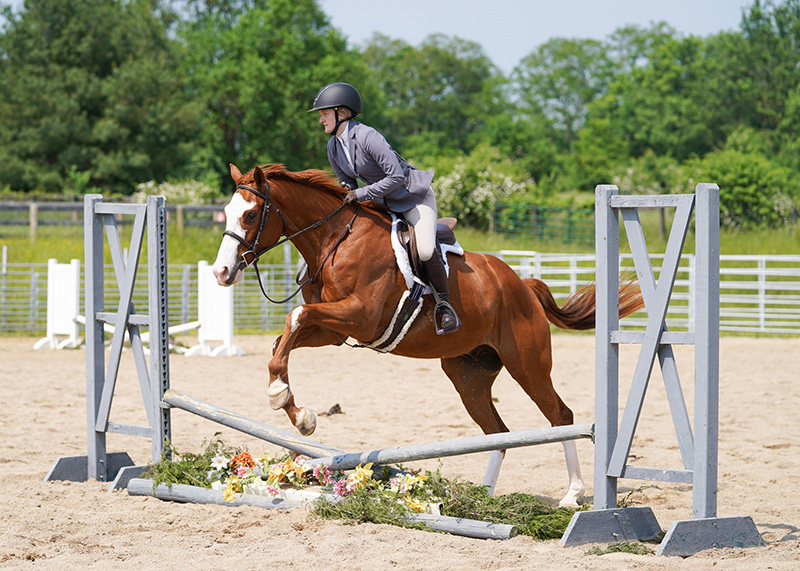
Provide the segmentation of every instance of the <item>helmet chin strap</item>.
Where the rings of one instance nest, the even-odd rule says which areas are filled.
[[[331,137],[336,137],[338,133],[339,127],[350,119],[340,119],[338,109],[338,107],[334,107],[335,126],[331,133]]]

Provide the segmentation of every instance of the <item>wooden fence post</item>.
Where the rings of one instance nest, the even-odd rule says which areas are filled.
[[[38,234],[38,204],[32,202],[29,205],[29,221],[30,239],[33,243],[37,240]]]

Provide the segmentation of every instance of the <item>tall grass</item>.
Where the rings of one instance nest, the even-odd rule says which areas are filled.
[[[0,246],[8,245],[8,263],[44,263],[51,257],[63,262],[73,258],[83,260],[83,226],[71,226],[39,226],[39,239],[31,243],[26,226],[0,226]],[[727,255],[757,254],[761,255],[800,254],[800,224],[781,228],[749,231],[734,231],[726,230],[721,233],[721,253]],[[593,253],[592,247],[555,242],[543,242],[531,237],[489,233],[458,226],[456,232],[459,242],[466,250],[489,252],[503,250],[531,250],[543,252],[574,253]],[[193,264],[200,260],[214,261],[222,236],[222,227],[186,227],[182,233],[171,224],[168,228],[168,261],[172,264]],[[663,253],[667,239],[660,233],[658,217],[651,212],[646,212],[641,216],[646,239],[651,253]],[[263,263],[282,263],[283,251],[279,248],[263,256]],[[130,240],[131,224],[119,226],[123,247],[128,247]],[[694,252],[694,237],[690,230],[684,250],[689,253]],[[624,230],[621,230],[621,248],[626,251]],[[671,221],[667,219],[667,233]]]

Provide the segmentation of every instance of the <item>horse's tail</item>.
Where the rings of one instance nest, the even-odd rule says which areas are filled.
[[[563,306],[559,307],[556,302],[549,287],[541,280],[530,278],[525,278],[524,282],[534,293],[543,307],[549,321],[561,329],[586,330],[594,328],[596,311],[595,285],[591,283],[570,296]],[[619,293],[619,311],[620,317],[625,317],[642,308],[644,304],[637,282],[633,280],[627,280],[621,285]]]

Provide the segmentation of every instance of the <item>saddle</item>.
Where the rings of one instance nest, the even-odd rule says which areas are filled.
[[[396,237],[400,250],[394,249],[400,265],[400,252],[405,251],[411,272],[413,276],[409,289],[404,292],[398,304],[390,324],[378,339],[370,343],[354,345],[357,347],[369,348],[381,353],[390,352],[401,342],[419,314],[422,308],[422,295],[425,288],[424,273],[417,253],[415,233],[412,226],[400,216],[395,213],[396,223],[396,230],[392,237],[393,242]],[[457,222],[456,218],[442,218],[437,221],[437,248],[449,248],[463,256],[463,252],[455,239],[454,228]]]
[[[415,232],[413,227],[399,215],[397,227],[397,236],[400,243],[405,248],[413,274],[417,278],[423,277],[421,263],[417,252]],[[457,223],[457,218],[446,217],[437,220],[436,239],[438,244],[445,244],[453,246],[456,244],[454,229]]]

